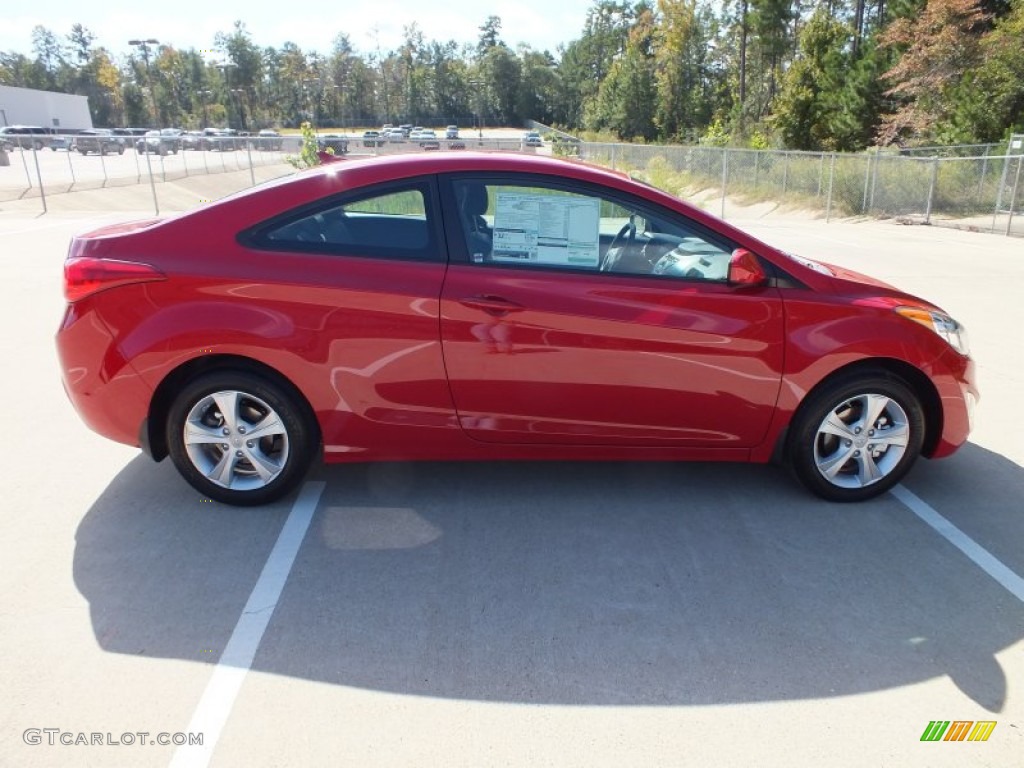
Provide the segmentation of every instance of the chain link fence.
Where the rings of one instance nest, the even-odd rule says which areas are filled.
[[[700,147],[591,143],[581,142],[575,145],[581,158],[634,174],[674,194],[686,197],[700,197],[708,209],[724,217],[727,199],[740,203],[773,202],[821,211],[828,220],[834,217],[866,216],[1024,236],[1024,157],[1019,146],[985,145],[958,148],[963,151],[983,149],[981,155],[967,156],[934,154],[930,156],[899,150],[852,154]]]
[[[96,144],[96,151],[76,150],[76,136],[55,136],[42,149],[35,146],[8,146],[0,151],[0,204],[17,200],[37,200],[42,212],[48,211],[47,198],[71,192],[107,189],[143,184],[150,184],[155,211],[160,210],[157,186],[190,177],[245,172],[251,185],[257,183],[257,169],[283,165],[290,146],[288,141],[269,144],[256,137],[237,140],[214,151],[186,149],[180,145],[151,145],[141,150],[134,149],[134,143]],[[298,150],[298,141],[294,141],[294,151]]]
[[[77,136],[46,136],[46,145],[7,146],[0,150],[0,206],[15,201],[29,201],[45,214],[54,197],[65,193],[112,189],[134,185],[150,186],[152,207],[157,214],[171,205],[172,192],[163,185],[186,179],[217,174],[235,174],[229,186],[233,190],[294,171],[287,159],[298,154],[301,148],[301,136],[293,135],[280,137],[238,136],[190,146],[180,140],[163,144],[156,138],[148,148],[142,139],[102,145],[94,141],[95,149],[80,151]],[[460,138],[450,140],[443,137],[390,139],[329,133],[319,135],[324,147],[353,156],[433,151],[488,150],[546,153],[549,149],[526,145],[522,137],[493,137],[475,129],[463,131]]]
[[[1024,137],[1014,137],[1008,145],[974,145],[925,156],[920,149],[847,154],[707,147],[588,143],[565,134],[550,134],[544,148],[526,146],[520,138],[494,138],[467,131],[457,140],[436,139],[427,146],[418,140],[386,141],[347,136],[348,154],[384,154],[428,150],[449,151],[473,149],[569,154],[631,173],[680,197],[701,200],[704,207],[725,218],[727,200],[745,205],[765,201],[823,212],[825,218],[859,216],[899,219],[1024,237]],[[282,174],[290,171],[286,157],[299,151],[299,136],[282,137],[270,144],[253,137],[214,149],[188,149],[182,146],[175,151],[138,151],[129,144],[107,154],[75,152],[74,136],[60,137],[46,148],[12,146],[0,152],[0,202],[38,198],[41,210],[47,211],[47,195],[147,183],[151,187],[154,210],[160,211],[158,185],[192,176],[240,172],[253,184],[277,167]]]

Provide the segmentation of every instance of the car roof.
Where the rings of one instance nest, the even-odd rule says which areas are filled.
[[[218,204],[201,209],[212,212],[221,204],[232,205],[244,200],[243,207],[251,206],[252,215],[258,217],[290,206],[304,204],[350,188],[431,174],[472,172],[489,173],[533,173],[589,181],[632,191],[647,196],[671,196],[632,180],[627,174],[577,160],[498,151],[461,151],[457,153],[402,153],[393,155],[352,157],[343,162],[329,163],[262,183],[222,198]]]

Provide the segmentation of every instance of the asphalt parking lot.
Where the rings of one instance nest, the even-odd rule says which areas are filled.
[[[154,464],[131,448],[110,443],[84,428],[61,389],[52,338],[62,315],[61,266],[72,233],[130,215],[109,210],[102,213],[0,211],[0,259],[6,276],[0,338],[7,362],[0,384],[8,426],[6,499],[0,519],[0,766],[314,766],[682,766],[1020,766],[1024,740],[1024,447],[1018,403],[1024,384],[1018,298],[1024,282],[1024,240],[883,222],[822,223],[805,217],[734,212],[735,222],[790,250],[860,269],[938,302],[969,327],[982,393],[973,440],[951,459],[919,463],[898,492],[859,506],[836,506],[814,499],[778,468],[746,465],[529,463],[377,464],[318,468],[298,496],[258,509],[235,509],[202,500],[167,463]],[[932,720],[996,722],[985,742],[921,742],[922,733]],[[202,733],[203,748],[174,746],[182,733]]]

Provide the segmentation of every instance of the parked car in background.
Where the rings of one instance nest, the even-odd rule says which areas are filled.
[[[124,154],[128,139],[122,136],[117,136],[111,129],[92,129],[83,131],[74,137],[73,149],[85,155],[91,152],[103,155],[110,153]]]
[[[663,191],[607,169],[539,155],[476,153],[409,153],[351,160],[269,182],[176,217],[110,225],[73,238],[64,267],[65,312],[56,339],[63,386],[85,423],[101,434],[171,461],[202,497],[240,505],[265,504],[298,487],[313,462],[524,460],[786,461],[809,490],[830,501],[858,501],[884,494],[906,475],[918,457],[949,457],[967,440],[978,389],[964,328],[935,304],[853,271],[788,254]],[[950,467],[945,481],[974,480],[969,462]]]
[[[160,131],[161,140],[168,148],[172,152],[176,154],[181,148],[181,138],[184,133],[183,129],[175,128],[165,128]]]
[[[334,154],[339,155],[343,155],[347,153],[348,149],[348,141],[347,137],[337,134],[326,134],[317,138],[318,148],[322,151],[333,150]]]
[[[283,146],[283,138],[278,131],[270,129],[261,129],[255,137],[250,138],[250,146],[254,149],[262,151],[280,151]]]
[[[136,141],[135,146],[136,151],[141,154],[154,153],[162,155],[178,153],[182,146],[181,139],[183,132],[179,129],[164,129],[159,131],[155,130],[147,131],[144,136]]]
[[[209,149],[213,151],[234,151],[245,147],[245,139],[241,137],[238,131],[234,129],[216,129],[207,137]]]
[[[383,146],[386,142],[386,138],[379,132],[375,130],[370,130],[363,133],[362,142],[364,147],[376,147]]]
[[[434,131],[430,129],[422,129],[418,135],[418,142],[420,147],[427,150],[440,149],[440,143],[438,140]]]
[[[206,136],[203,131],[185,131],[180,138],[182,150],[203,150],[208,148],[206,138]]]
[[[18,147],[24,149],[42,149],[51,145],[54,136],[46,129],[40,126],[13,125],[0,127],[0,140],[6,141],[13,147]]]
[[[459,129],[457,125],[448,125],[446,128],[445,138],[450,140],[459,138]]]
[[[126,128],[113,128],[111,131],[113,135],[120,138],[123,142],[126,148],[132,146],[134,142],[134,137],[146,134],[144,129]]]
[[[522,144],[527,147],[538,147],[543,146],[543,140],[539,132],[534,131],[530,131],[525,133],[522,140]]]
[[[71,151],[73,143],[73,138],[65,135],[53,135],[50,140],[49,147],[52,151],[63,150]]]

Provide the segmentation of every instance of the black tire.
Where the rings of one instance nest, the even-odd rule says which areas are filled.
[[[845,502],[861,501],[881,495],[898,483],[910,469],[920,452],[925,432],[924,413],[918,397],[906,383],[881,371],[860,373],[837,379],[812,392],[801,405],[792,423],[788,441],[788,456],[792,469],[800,481],[815,494],[830,501]]]
[[[188,383],[176,397],[168,413],[166,431],[169,454],[180,473],[200,494],[224,503],[239,506],[252,506],[272,502],[293,490],[310,469],[318,445],[317,428],[306,407],[287,389],[265,378],[248,372],[225,370],[202,375]],[[221,412],[221,403],[227,411],[234,403],[234,416],[226,420]],[[194,439],[186,440],[186,424]],[[252,440],[245,435],[265,432]]]
[[[124,154],[126,148],[122,145],[123,146],[119,146],[117,152],[119,156]]]

